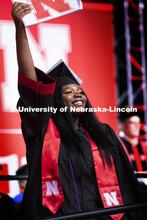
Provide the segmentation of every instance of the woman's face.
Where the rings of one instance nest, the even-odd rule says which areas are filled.
[[[71,113],[74,113],[81,114],[81,108],[85,108],[87,99],[82,90],[77,84],[69,84],[62,86],[62,96],[65,103],[68,107],[69,108]],[[71,110],[75,110],[73,109],[77,109],[77,110],[75,113],[74,111],[72,112]]]

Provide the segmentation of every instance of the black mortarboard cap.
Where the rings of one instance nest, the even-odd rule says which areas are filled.
[[[133,112],[129,111],[131,112],[123,112],[119,114],[119,121],[122,122],[123,122],[133,116],[138,116],[139,118],[139,116],[138,112]]]
[[[82,82],[82,81],[69,67],[65,64],[63,60],[59,60],[47,73],[49,76],[56,80],[56,88],[58,88],[64,85],[69,84],[76,84],[80,85]]]

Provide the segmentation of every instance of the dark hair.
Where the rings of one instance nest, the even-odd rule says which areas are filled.
[[[52,118],[61,136],[62,141],[63,143],[66,147],[67,151],[70,155],[73,154],[72,158],[73,162],[72,160],[73,167],[77,175],[81,175],[81,171],[87,172],[87,170],[92,168],[91,165],[89,155],[87,154],[86,147],[86,143],[82,142],[79,134],[76,130],[74,125],[75,125],[74,119],[69,111],[60,113],[60,108],[65,107],[65,105],[63,101],[61,90],[61,88],[59,88],[55,90],[54,99],[54,107],[57,108],[57,113],[52,115]],[[96,144],[98,148],[102,158],[104,164],[105,166],[105,160],[110,167],[111,165],[111,160],[110,156],[112,152],[111,151],[112,148],[109,146],[113,144],[107,139],[106,135],[102,129],[101,122],[99,122],[94,112],[84,112],[79,118],[79,122],[82,126],[85,129]],[[86,105],[85,107],[89,108],[93,108],[92,107],[84,91],[83,92],[87,99]]]
[[[28,164],[26,164],[22,166],[16,171],[16,175],[28,175]]]

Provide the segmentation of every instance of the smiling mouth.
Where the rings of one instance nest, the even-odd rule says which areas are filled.
[[[79,100],[72,102],[72,104],[83,105],[83,101],[82,100]]]

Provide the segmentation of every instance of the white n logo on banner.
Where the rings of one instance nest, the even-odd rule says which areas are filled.
[[[39,44],[35,39],[31,32],[27,29],[29,44],[30,42],[30,47],[34,62],[34,65],[45,72],[60,59],[64,60],[68,65],[68,55],[71,51],[71,40],[70,27],[69,25],[55,24],[39,24],[38,27],[38,34]],[[15,30],[14,23],[11,21],[0,20],[0,49],[3,50],[4,60],[3,59],[4,65],[4,76],[5,82],[2,82],[0,86],[0,93],[2,101],[2,105],[3,111],[7,112],[16,111],[16,104],[19,97],[17,89],[17,74],[18,72],[16,56],[15,35]]]
[[[106,200],[106,202],[108,206],[112,206],[114,204],[115,205],[119,205],[119,201],[117,200],[117,196],[116,191],[110,193],[106,192],[108,193],[103,193],[104,196]]]
[[[46,184],[47,189],[46,194],[46,196],[51,196],[52,194],[55,195],[59,195],[58,184],[56,180],[52,181],[51,183],[51,181],[47,181]]]
[[[0,156],[0,163],[3,167],[3,165],[7,165],[8,169],[8,175],[13,175],[17,174],[15,173],[19,166],[18,161],[18,155],[14,154],[12,154],[8,156]],[[9,186],[9,196],[13,197],[20,192],[19,189],[18,181],[10,181],[8,182]]]

